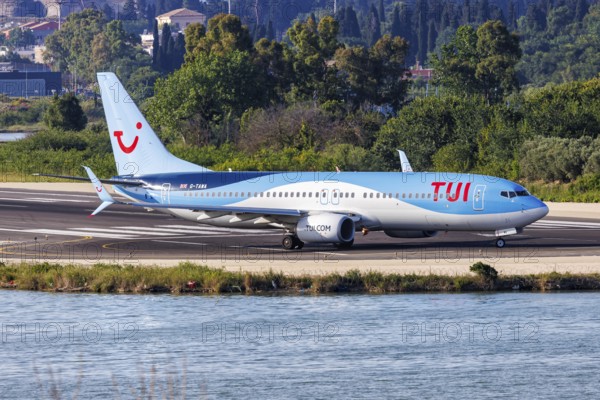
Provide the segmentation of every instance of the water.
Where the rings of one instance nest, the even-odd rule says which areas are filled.
[[[5,142],[11,142],[20,140],[25,138],[30,135],[30,133],[20,132],[17,132],[13,133],[0,133],[0,143]]]
[[[285,297],[129,295],[62,294],[0,291],[0,306],[2,327],[0,389],[0,398],[95,398],[105,397],[228,398],[461,398],[517,397],[522,398],[598,398],[600,390],[600,319],[597,309],[600,293],[531,294],[527,293],[483,294],[362,295]]]

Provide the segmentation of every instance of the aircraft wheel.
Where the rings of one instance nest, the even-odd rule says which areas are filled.
[[[500,238],[496,240],[495,244],[497,248],[501,248],[505,247],[505,240],[501,238]]]
[[[287,250],[292,250],[295,246],[296,248],[296,244],[293,236],[289,235],[285,235],[282,241],[282,246]]]
[[[335,243],[335,246],[340,249],[347,249],[352,247],[354,242],[354,239],[350,240],[352,241],[341,243]]]
[[[293,247],[299,250],[303,248],[304,244],[305,243],[298,238],[299,237],[294,237],[295,241],[295,246]]]

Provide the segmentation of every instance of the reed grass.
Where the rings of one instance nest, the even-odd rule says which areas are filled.
[[[252,294],[280,293],[284,294],[305,293],[319,294],[326,293],[371,293],[458,292],[522,290],[531,291],[576,290],[600,290],[600,274],[541,273],[543,274],[498,276],[493,282],[481,275],[468,273],[456,276],[429,274],[386,274],[376,271],[351,270],[343,274],[335,272],[324,275],[289,275],[271,270],[261,273],[254,273],[242,271],[235,272],[184,262],[175,267],[139,266],[108,264],[99,263],[92,266],[64,265],[46,263],[6,265],[0,262],[0,288],[40,291],[109,293],[174,293],[221,294],[225,293]]]

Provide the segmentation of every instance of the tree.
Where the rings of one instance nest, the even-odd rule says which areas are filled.
[[[406,71],[405,67],[408,44],[402,37],[392,37],[386,34],[368,50],[361,46],[339,49],[335,56],[336,64],[352,91],[347,98],[356,106],[366,102],[380,106],[387,105],[397,110],[405,97],[408,81],[404,79]]]
[[[480,91],[479,83],[475,78],[476,65],[478,61],[477,48],[477,36],[475,30],[469,25],[462,25],[456,32],[449,43],[442,46],[440,56],[434,55],[431,61],[432,65],[435,70],[435,76],[436,84],[442,85],[452,91],[460,93],[476,93]]]
[[[152,64],[155,68],[159,68],[159,61],[160,43],[158,27],[158,21],[156,20],[154,21],[153,34],[153,38],[152,59]]]
[[[77,98],[73,93],[67,93],[62,96],[55,95],[50,104],[43,117],[44,123],[50,128],[55,128],[72,131],[80,131],[84,129],[87,123],[87,118],[81,107]]]
[[[379,7],[378,9],[380,21],[381,23],[385,23],[386,21],[385,13],[384,0],[379,0]]]
[[[123,5],[123,9],[121,14],[120,17],[121,20],[126,20],[128,21],[137,20],[137,15],[136,8],[134,0],[126,0],[125,4]]]
[[[368,16],[367,27],[367,42],[369,46],[374,45],[381,36],[380,20],[379,18],[378,11],[372,3]]]
[[[481,93],[491,102],[500,100],[505,94],[518,89],[518,83],[516,77],[515,66],[521,55],[517,35],[509,33],[505,25],[500,21],[488,21],[479,27],[476,32],[470,25],[464,25],[460,27],[450,42],[442,47],[440,56],[434,55],[431,61],[435,70],[436,82],[455,92],[468,94]]]
[[[29,46],[35,44],[35,37],[32,31],[29,29],[13,28],[9,33],[9,37],[6,43],[14,47],[22,47]]]
[[[417,51],[416,58],[421,64],[425,64],[427,59],[428,43],[428,25],[427,27],[428,13],[427,2],[424,0],[417,0],[415,5],[414,24],[415,30],[417,34]]]
[[[68,70],[72,72],[77,71],[79,76],[88,82],[95,80],[95,70],[91,66],[93,65],[92,54],[92,45],[94,37],[101,33],[106,23],[103,12],[92,9],[86,9],[79,13],[70,14],[62,25],[61,29],[48,36],[45,41],[46,49],[44,53],[44,59],[48,62],[57,70],[63,71]]]
[[[487,21],[477,29],[477,43],[476,48],[478,55],[479,61],[477,65],[475,76],[479,81],[483,89],[484,95],[488,100],[495,101],[502,99],[505,94],[518,89],[519,86],[516,75],[515,66],[520,59],[521,55],[521,51],[519,47],[519,40],[517,35],[509,33],[507,27],[500,21]]]
[[[402,36],[401,35],[401,29],[400,14],[399,7],[400,6],[396,5],[393,10],[392,21],[390,31],[392,37]]]
[[[476,136],[486,124],[489,108],[485,106],[482,97],[469,97],[449,95],[440,97],[417,98],[398,112],[398,116],[388,120],[378,133],[372,151],[384,158],[382,167],[387,170],[400,169],[400,162],[395,149],[410,149],[410,158],[412,166],[415,170],[431,170],[434,166],[434,156],[440,151],[460,156],[462,166],[469,166],[474,165],[476,152]]]
[[[166,79],[157,80],[155,87],[155,96],[149,101],[148,110],[149,121],[172,132],[181,131],[197,144],[214,142],[223,143],[228,137],[217,137],[209,134],[209,128],[226,122],[233,117],[239,117],[247,108],[265,106],[268,100],[264,87],[266,78],[263,71],[257,68],[252,62],[247,52],[234,50],[224,54],[210,53],[198,53],[194,59],[186,63]]]
[[[210,19],[204,36],[199,39],[195,47],[190,55],[192,57],[199,53],[210,54],[215,53],[223,55],[236,50],[244,52],[251,52],[253,47],[253,42],[248,29],[241,21],[239,17],[229,14],[220,14]]]

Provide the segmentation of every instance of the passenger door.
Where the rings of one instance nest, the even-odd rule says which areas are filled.
[[[161,193],[161,203],[164,204],[170,204],[170,192],[171,184],[169,183],[163,183]]]
[[[484,196],[486,188],[486,185],[477,185],[474,190],[473,193],[473,210],[478,211],[483,211],[484,209]]]

